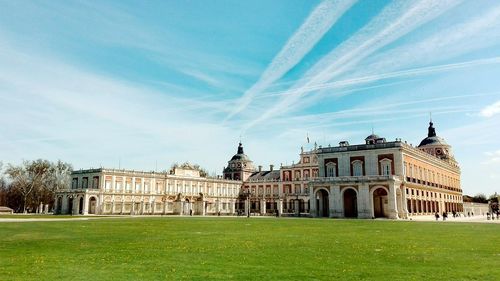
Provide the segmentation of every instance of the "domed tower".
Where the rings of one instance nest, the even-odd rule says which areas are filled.
[[[421,150],[437,157],[448,162],[456,164],[452,150],[450,145],[448,145],[444,139],[436,135],[436,131],[431,120],[429,123],[428,132],[428,136],[422,140],[418,147]]]
[[[225,167],[223,171],[224,177],[225,179],[240,180],[244,181],[248,179],[248,178],[255,170],[253,163],[246,154],[245,155],[241,141],[238,146],[237,153],[228,162],[228,167]]]

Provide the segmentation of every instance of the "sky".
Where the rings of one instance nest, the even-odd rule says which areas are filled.
[[[357,145],[373,130],[390,141],[400,138],[416,146],[426,136],[430,112],[438,134],[452,146],[462,173],[462,188],[467,195],[500,193],[500,1],[462,1],[454,0],[393,1],[343,0],[321,1],[292,0],[132,1],[0,1],[0,159],[5,164],[40,158],[70,162],[75,169],[104,167],[143,170],[167,170],[175,162],[198,163],[212,173],[220,174],[242,140],[247,156],[257,165],[286,165],[297,161],[300,148],[311,149],[314,143],[324,146],[335,145],[344,140]]]

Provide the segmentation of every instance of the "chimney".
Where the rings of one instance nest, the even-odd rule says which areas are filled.
[[[260,164],[258,167],[258,171],[261,172],[262,170],[262,166]]]
[[[271,164],[270,167],[270,171],[273,171],[274,165]]]

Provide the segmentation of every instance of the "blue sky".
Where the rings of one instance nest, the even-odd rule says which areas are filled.
[[[77,169],[103,166],[145,170],[166,169],[174,162],[195,162],[218,174],[233,154],[241,137],[247,153],[257,165],[289,164],[297,160],[301,145],[310,148],[314,142],[324,146],[344,140],[359,144],[372,130],[390,140],[400,138],[416,145],[425,137],[431,111],[438,134],[452,145],[461,167],[464,193],[469,194],[500,192],[500,3],[496,1],[295,1],[8,1],[0,0],[0,161],[17,163],[24,159],[44,158],[71,162]],[[312,142],[306,144],[306,134]]]

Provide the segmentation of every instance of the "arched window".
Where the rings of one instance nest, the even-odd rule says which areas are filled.
[[[362,167],[363,162],[359,160],[357,160],[352,162],[353,172],[353,176],[362,176],[363,174],[363,165]]]
[[[382,159],[380,162],[380,169],[381,175],[385,175],[387,176],[392,174],[391,166],[391,162],[393,162],[389,159]]]
[[[336,164],[331,162],[329,163],[327,163],[326,166],[327,173],[327,177],[336,177]]]

